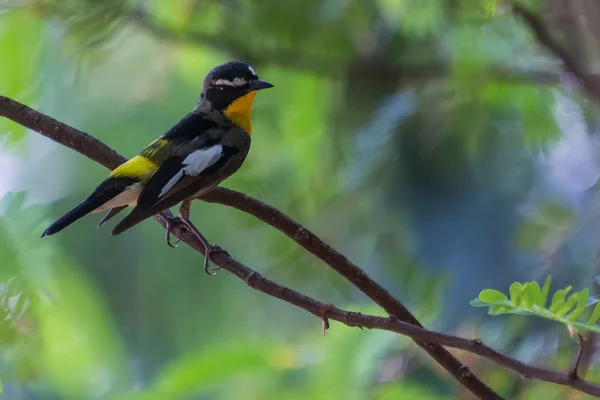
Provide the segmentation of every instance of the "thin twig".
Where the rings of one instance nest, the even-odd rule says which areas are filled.
[[[237,276],[253,288],[303,309],[318,317],[337,321],[349,326],[388,330],[411,337],[418,343],[433,343],[437,345],[423,345],[427,348],[446,351],[442,346],[457,348],[477,354],[505,367],[517,372],[525,377],[567,386],[591,395],[600,396],[600,386],[582,379],[572,380],[568,373],[554,371],[530,365],[499,352],[485,345],[478,339],[472,340],[430,331],[394,316],[386,318],[345,311],[328,304],[317,301],[298,292],[269,280],[225,254],[217,253],[212,257],[215,264]],[[371,298],[375,297],[380,305],[395,308],[397,301],[387,292],[371,280],[357,267],[304,228],[297,230],[298,225],[282,213],[267,205],[240,193],[225,189],[219,188],[208,198],[211,201],[233,206],[251,214],[262,220],[267,219],[271,225],[277,227],[289,236],[290,229],[295,228],[292,238],[327,263],[335,263],[334,269],[342,274],[358,270],[359,273],[352,277],[351,281]],[[113,168],[123,162],[124,158],[105,145],[88,135],[51,118],[13,100],[0,96],[0,114],[22,125],[71,148],[109,168]],[[483,384],[463,365],[457,372],[460,377],[458,381],[482,399],[495,399],[501,397]],[[185,227],[176,227],[173,233],[199,252],[204,250],[202,244]],[[165,226],[167,222],[158,214],[158,221]],[[223,195],[222,203],[218,197],[219,192]],[[399,302],[400,310],[405,308]]]
[[[571,73],[574,77],[578,79],[588,95],[597,101],[600,101],[600,76],[588,72],[583,64],[572,55],[567,48],[560,43],[552,34],[549,29],[540,17],[521,5],[513,2],[512,7],[513,13],[525,22],[535,37],[538,43],[546,48],[563,63],[565,70]]]
[[[579,332],[575,332],[577,337],[578,349],[572,366],[568,374],[570,381],[576,381],[580,379],[579,374],[579,367],[584,353],[585,345],[585,341],[583,336]]]

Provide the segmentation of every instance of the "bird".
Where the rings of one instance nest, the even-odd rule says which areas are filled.
[[[202,243],[205,251],[204,268],[209,275],[208,264],[212,252],[225,251],[218,246],[210,244],[202,234],[190,221],[190,206],[193,199],[209,191],[238,170],[244,161],[250,148],[252,129],[251,116],[253,102],[258,91],[274,87],[271,83],[260,79],[251,65],[239,61],[232,61],[217,66],[210,71],[203,80],[200,98],[195,107],[169,130],[145,148],[137,155],[110,172],[107,179],[100,183],[88,197],[53,223],[42,233],[43,238],[57,233],[86,215],[109,210],[99,223],[99,227],[127,207],[133,207],[132,211],[113,228],[112,235],[118,235],[148,218],[160,213],[167,219],[165,240],[169,246],[174,247],[170,237],[172,229],[179,224],[185,225]],[[164,211],[180,203],[178,217],[167,216]]]

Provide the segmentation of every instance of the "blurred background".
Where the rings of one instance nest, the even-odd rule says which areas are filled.
[[[586,97],[556,59],[542,48],[505,2],[493,0],[129,0],[0,0],[0,92],[92,135],[129,157],[177,122],[197,103],[203,77],[215,65],[235,58],[249,63],[276,88],[259,94],[255,100],[253,146],[244,167],[223,185],[246,193],[279,208],[354,261],[401,300],[428,328],[475,338],[530,363],[566,370],[577,347],[562,325],[521,316],[491,317],[468,304],[484,287],[506,291],[513,281],[553,279],[552,290],[569,285],[597,293],[600,262],[598,107]],[[110,237],[111,226],[95,229],[100,216],[87,217],[55,237],[39,240],[42,229],[85,197],[108,173],[102,166],[4,119],[0,119],[0,370],[4,399],[108,399],[131,400],[186,399],[467,399],[472,397],[407,338],[381,331],[358,330],[335,323],[323,338],[320,321],[306,312],[253,290],[224,270],[209,278],[202,269],[202,257],[185,246],[169,249],[160,226],[150,220],[118,237]],[[279,232],[232,208],[195,202],[191,217],[208,238],[266,277],[341,308],[384,315],[357,290]],[[522,3],[543,17],[550,30],[591,74],[600,67],[600,3],[583,0],[526,1]],[[454,352],[488,384],[508,399],[586,399],[583,395],[553,385],[529,381],[468,353]],[[594,366],[595,339],[590,340],[587,378],[600,380],[600,369]]]

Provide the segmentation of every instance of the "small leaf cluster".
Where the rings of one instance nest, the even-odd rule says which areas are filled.
[[[515,282],[509,287],[509,294],[510,298],[501,292],[493,289],[482,290],[477,298],[471,301],[471,305],[475,307],[489,307],[488,315],[516,314],[523,315],[533,315],[559,322],[576,331],[586,330],[600,333],[600,325],[596,325],[600,317],[600,300],[590,295],[587,288],[579,292],[571,293],[572,285],[556,291],[552,296],[549,306],[547,308],[551,278],[549,276],[542,287],[535,281],[523,283]],[[589,316],[584,319],[584,312]],[[594,308],[589,307],[595,304]]]

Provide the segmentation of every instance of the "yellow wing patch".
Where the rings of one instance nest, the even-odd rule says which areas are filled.
[[[256,91],[253,91],[235,100],[225,109],[224,113],[231,121],[245,130],[251,135],[252,131],[251,118],[252,104],[256,95]]]
[[[109,177],[118,177],[137,178],[142,181],[148,180],[157,169],[157,165],[145,157],[137,155],[112,171],[109,175]]]
[[[154,156],[156,156],[158,152],[164,148],[168,145],[168,141],[165,139],[158,139],[154,141],[142,152],[142,156],[152,160]]]

